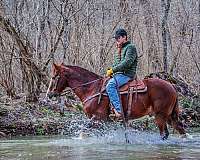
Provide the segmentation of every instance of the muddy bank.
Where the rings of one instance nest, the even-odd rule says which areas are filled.
[[[94,134],[98,135],[103,133],[112,128],[116,128],[120,126],[120,123],[111,122],[91,122],[84,114],[80,109],[80,104],[73,105],[69,104],[64,107],[64,114],[60,114],[59,107],[57,104],[45,105],[42,103],[27,103],[20,100],[10,101],[12,100],[5,100],[8,102],[0,102],[0,137],[24,136],[31,135],[56,135],[58,134],[72,136],[78,136],[80,132],[84,131],[88,134]]]
[[[39,103],[26,103],[20,100],[10,101],[12,100],[7,100],[7,102],[0,102],[0,133],[1,137],[21,136],[34,135],[55,135],[59,134],[71,136],[78,136],[80,132],[84,131],[88,134],[101,135],[112,129],[122,127],[122,123],[118,122],[91,122],[84,114],[80,109],[80,104],[77,103],[79,106],[66,105],[64,109],[64,114],[60,114],[59,108],[56,104],[52,105],[46,105]],[[182,101],[180,100],[183,106],[180,116],[181,121],[184,123],[186,129],[189,131],[194,129],[200,127],[200,113],[198,107],[194,108],[186,106],[186,100]],[[158,130],[153,121],[154,117],[147,117],[149,116],[143,118],[129,122],[129,127],[140,130],[153,130],[158,131]]]

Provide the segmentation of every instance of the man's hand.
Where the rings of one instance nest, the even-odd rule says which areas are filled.
[[[113,72],[112,68],[108,68],[106,74],[107,77],[111,77],[113,73]]]

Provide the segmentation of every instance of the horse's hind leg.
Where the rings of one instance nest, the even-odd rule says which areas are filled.
[[[155,118],[155,122],[159,128],[161,138],[164,140],[168,138],[169,134],[168,128],[167,127],[166,120],[167,119],[163,118],[164,117],[160,115],[156,115]]]

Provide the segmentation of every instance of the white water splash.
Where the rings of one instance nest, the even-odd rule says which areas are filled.
[[[125,132],[125,131],[122,127],[121,129],[113,130],[103,136],[89,135],[86,133],[82,132],[81,131],[79,136],[66,139],[61,139],[51,142],[55,145],[65,145],[70,143],[70,144],[74,146],[79,145],[84,145],[101,144],[105,144],[114,145],[112,144],[119,145],[145,145],[151,147],[151,146],[160,145],[171,145],[186,146],[189,144],[191,147],[192,145],[196,146],[200,145],[200,136],[194,138],[191,134],[188,138],[182,138],[181,139],[179,135],[170,134],[169,138],[166,140],[162,140],[160,137],[159,133],[142,131],[135,130],[131,129],[126,131],[127,136],[129,143],[126,143]]]

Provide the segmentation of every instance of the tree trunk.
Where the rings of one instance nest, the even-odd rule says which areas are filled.
[[[150,1],[148,0],[141,0],[140,2],[141,6],[142,4],[143,10],[144,21],[146,29],[146,34],[147,40],[146,38],[147,44],[147,52],[146,50],[147,58],[147,67],[148,73],[152,72],[153,68],[152,65],[158,62],[159,62],[158,52],[156,47],[154,35],[153,30],[154,32],[153,23],[153,15],[151,10]]]
[[[167,35],[167,23],[168,15],[170,7],[171,0],[167,0],[167,2],[164,1],[166,0],[161,0],[161,5],[163,9],[164,15],[162,19],[162,34],[163,50],[163,66],[164,72],[166,72],[167,74],[168,70],[168,50]]]

